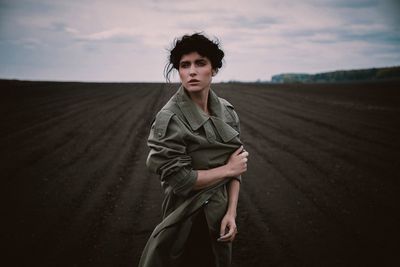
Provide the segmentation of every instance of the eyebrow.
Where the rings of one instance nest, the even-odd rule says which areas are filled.
[[[197,59],[196,58],[195,63],[207,61],[206,60],[205,58],[199,58],[201,59]],[[180,64],[186,63],[190,63],[190,61],[188,60],[184,61],[181,61]]]

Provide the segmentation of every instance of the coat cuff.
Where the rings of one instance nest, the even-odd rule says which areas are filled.
[[[185,168],[183,168],[180,173],[167,179],[169,185],[173,188],[173,192],[178,195],[185,196],[189,194],[192,190],[196,182],[198,174],[196,170]]]

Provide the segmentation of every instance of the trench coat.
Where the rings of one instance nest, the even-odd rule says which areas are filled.
[[[218,242],[220,223],[227,210],[228,204],[227,185],[231,179],[237,179],[241,182],[241,176],[225,179],[217,184],[201,190],[192,190],[197,178],[197,170],[204,170],[214,168],[226,164],[231,154],[242,145],[240,138],[240,123],[239,118],[232,105],[226,100],[217,96],[214,91],[210,88],[208,101],[210,116],[198,107],[191,99],[182,85],[158,113],[152,123],[147,144],[150,149],[147,159],[146,164],[150,171],[158,175],[165,195],[162,205],[162,221],[155,228],[143,250],[139,265],[141,267],[149,267],[178,266],[184,251],[185,244],[191,229],[193,215],[200,209],[204,209],[205,218],[210,232],[213,236],[211,243],[217,266],[231,266],[231,242]]]

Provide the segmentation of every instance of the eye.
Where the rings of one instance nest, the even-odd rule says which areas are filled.
[[[187,62],[181,62],[180,65],[181,68],[187,68],[191,65]]]
[[[207,62],[204,60],[200,60],[195,63],[199,66],[203,66],[207,65]]]

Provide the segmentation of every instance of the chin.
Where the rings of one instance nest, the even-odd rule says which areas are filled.
[[[208,85],[192,85],[186,84],[188,85],[184,85],[184,86],[188,91],[195,92],[204,90],[208,87],[210,87],[210,85],[206,86]]]

